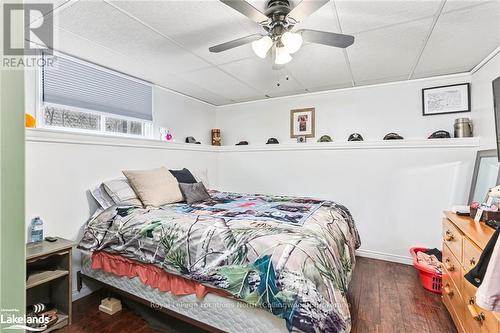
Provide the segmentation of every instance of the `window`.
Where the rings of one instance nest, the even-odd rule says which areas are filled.
[[[152,137],[152,88],[150,84],[108,69],[64,55],[54,55],[53,67],[42,67],[40,79],[40,105],[38,115],[38,123],[44,127],[91,133],[103,133],[117,135]],[[43,58],[51,55],[42,54]]]

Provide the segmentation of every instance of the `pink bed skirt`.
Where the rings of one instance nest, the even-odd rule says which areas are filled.
[[[228,297],[229,293],[213,288],[207,287],[197,282],[172,274],[168,273],[155,265],[142,263],[122,256],[101,251],[92,253],[92,269],[100,269],[106,272],[121,276],[126,276],[130,278],[138,277],[142,283],[158,289],[163,292],[170,292],[175,295],[184,295],[195,294],[199,298],[203,298],[208,292]]]

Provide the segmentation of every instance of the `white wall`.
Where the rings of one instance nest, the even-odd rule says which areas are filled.
[[[362,242],[361,255],[408,263],[409,247],[419,245],[440,248],[442,242],[440,229],[442,210],[457,204],[466,203],[477,144],[464,147],[431,147],[422,142],[420,146],[408,147],[404,145],[392,148],[381,143],[379,148],[357,149],[357,142],[350,147],[316,150],[287,150],[269,151],[265,148],[254,151],[234,151],[218,154],[217,169],[218,185],[220,189],[239,192],[281,194],[317,197],[335,201],[344,205],[350,210],[359,229]]]
[[[333,91],[257,101],[218,107],[216,113],[217,127],[221,128],[223,144],[233,145],[241,140],[247,140],[252,144],[265,143],[269,137],[275,137],[281,142],[294,142],[290,137],[290,110],[299,108],[316,107],[316,138],[328,133],[336,141],[346,141],[350,133],[358,132],[367,140],[381,140],[386,133],[397,132],[405,138],[425,138],[431,133],[442,128],[453,134],[453,120],[458,117],[470,117],[470,113],[465,113],[422,117],[421,92],[422,88],[458,83],[470,82],[470,74],[464,74],[439,78],[425,79],[373,86],[367,86]]]
[[[211,134],[210,130],[215,127],[215,107],[206,103],[157,87],[155,87],[153,93],[153,106],[154,134],[155,138],[159,138],[159,126],[170,129],[175,141],[182,143],[187,136],[193,136],[203,144],[211,144]]]
[[[475,131],[481,135],[481,149],[496,149],[496,137],[494,119],[494,112],[492,88],[492,81],[500,76],[500,53],[498,53],[477,71],[472,74],[471,89],[472,118],[474,123]]]
[[[311,94],[224,106],[217,109],[217,127],[221,128],[224,144],[231,145],[241,140],[249,140],[251,147],[227,148],[228,152],[218,154],[217,181],[219,188],[224,190],[312,196],[333,200],[347,206],[355,218],[362,239],[361,254],[408,263],[410,246],[421,245],[439,248],[441,243],[440,227],[442,211],[454,204],[466,204],[475,153],[478,148],[478,140],[466,147],[429,147],[424,139],[435,130],[444,129],[453,134],[453,120],[458,117],[470,117],[471,113],[454,114],[422,117],[421,88],[466,82],[471,82],[470,74],[458,75]],[[289,110],[304,107],[316,107],[316,137],[326,134],[331,135],[339,146],[323,150],[295,149],[289,134]],[[392,147],[392,143],[378,141],[387,133],[395,131],[406,138],[400,146]],[[351,132],[360,132],[370,143],[346,143],[347,137]],[[261,146],[270,137],[276,137],[284,145],[282,150]],[[410,143],[420,138],[416,146]],[[367,149],[358,149],[359,145],[365,145]],[[321,144],[311,143],[314,148]]]

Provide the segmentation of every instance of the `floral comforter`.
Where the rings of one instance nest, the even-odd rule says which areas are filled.
[[[346,295],[355,260],[354,250],[360,245],[359,236],[349,211],[344,207],[333,202],[302,198],[277,196],[249,195],[212,191],[210,200],[191,205],[183,204],[171,204],[158,209],[113,206],[91,219],[87,224],[78,248],[91,251],[105,251],[122,255],[129,258],[156,265],[171,273],[195,280],[206,285],[224,290],[240,300],[267,310],[286,321],[288,329],[306,332],[350,332],[350,318]]]

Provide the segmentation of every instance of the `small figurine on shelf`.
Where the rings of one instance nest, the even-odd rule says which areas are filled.
[[[162,141],[167,141],[172,142],[173,140],[173,136],[170,131],[171,130],[161,127],[160,128],[160,136]]]
[[[221,146],[221,136],[220,129],[212,129],[211,132],[212,141],[212,145],[217,146]]]

